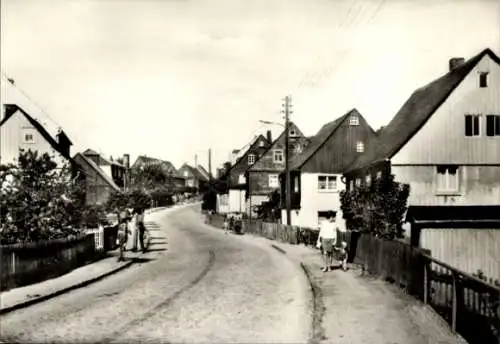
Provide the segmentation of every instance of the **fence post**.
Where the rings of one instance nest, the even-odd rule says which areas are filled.
[[[429,302],[430,282],[430,272],[431,274],[430,267],[430,262],[426,259],[425,258],[424,267],[424,283],[423,287],[424,289],[424,293],[423,298],[424,304],[428,304]]]
[[[452,328],[453,332],[456,332],[458,318],[462,310],[463,296],[463,287],[461,281],[461,276],[454,271],[452,271],[453,282],[452,289],[453,294],[452,305]]]

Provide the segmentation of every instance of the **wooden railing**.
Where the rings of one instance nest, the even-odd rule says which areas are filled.
[[[432,306],[450,325],[451,329],[462,335],[469,343],[478,344],[500,344],[500,288],[495,286],[457,269],[428,255],[422,254],[425,261],[424,270],[424,293],[422,301]]]

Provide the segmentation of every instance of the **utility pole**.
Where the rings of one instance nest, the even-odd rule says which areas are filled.
[[[197,175],[198,167],[197,154],[195,154],[195,167],[194,165],[195,169],[195,172],[193,178],[194,176],[194,187],[197,188],[198,188],[198,180]]]
[[[212,178],[212,174],[211,159],[211,150],[209,147],[208,154],[208,159],[209,179],[211,182]]]
[[[289,163],[289,117],[292,112],[290,109],[291,107],[291,97],[286,95],[285,99],[285,103],[283,104],[284,108],[283,112],[285,113],[285,175],[286,179],[285,182],[286,187],[285,192],[286,192],[285,196],[287,220],[287,225],[291,225],[291,195]]]

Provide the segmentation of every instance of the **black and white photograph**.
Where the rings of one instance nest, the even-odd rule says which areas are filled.
[[[154,343],[439,344],[500,344],[500,0],[0,0],[0,343]]]

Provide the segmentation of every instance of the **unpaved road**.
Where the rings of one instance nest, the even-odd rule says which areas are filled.
[[[147,220],[155,224],[151,252],[144,255],[143,261],[117,274],[89,286],[33,306],[7,314],[0,319],[2,342],[83,342],[106,343],[146,342],[163,343],[171,342],[204,343],[267,342],[306,343],[311,335],[311,298],[309,285],[299,266],[288,260],[286,256],[273,249],[269,243],[254,240],[248,237],[231,235],[201,224],[200,214],[191,207],[168,213],[160,211],[149,215]]]

